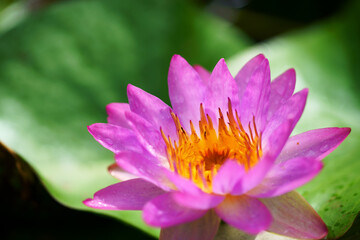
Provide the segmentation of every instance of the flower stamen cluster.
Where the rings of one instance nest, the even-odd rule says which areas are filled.
[[[233,111],[230,98],[228,101],[228,109],[227,113],[228,122],[226,123],[221,109],[219,107],[218,129],[216,130],[210,116],[204,112],[203,104],[200,104],[200,115],[199,128],[200,134],[198,135],[191,120],[190,119],[191,134],[188,134],[182,126],[178,117],[175,113],[170,112],[176,127],[178,137],[178,141],[172,141],[171,137],[166,137],[165,133],[161,129],[161,133],[166,145],[170,169],[180,175],[191,180],[200,188],[206,192],[212,192],[212,183],[215,175],[226,160],[231,159],[237,162],[244,167],[246,171],[255,165],[262,155],[261,140],[261,134],[258,133],[255,122],[255,117],[253,117],[252,125],[248,123],[248,131],[245,130],[238,115],[237,110]]]

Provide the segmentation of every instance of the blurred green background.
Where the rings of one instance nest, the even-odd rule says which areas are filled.
[[[26,1],[0,0],[0,141],[8,147],[0,146],[0,180],[1,202],[5,219],[5,239],[95,239],[99,238],[142,239],[154,239],[159,230],[147,227],[141,220],[141,213],[129,211],[118,212],[100,211],[86,208],[81,202],[99,189],[116,182],[105,170],[113,161],[112,154],[97,144],[86,130],[86,125],[106,121],[105,106],[111,102],[126,102],[126,84],[131,83],[169,102],[166,83],[168,67],[172,54],[180,54],[192,64],[199,64],[211,70],[220,58],[225,58],[233,74],[249,59],[259,53],[264,53],[269,59],[273,78],[292,66],[297,70],[297,88],[310,87],[310,93],[305,112],[295,132],[324,127],[352,127],[352,133],[339,149],[325,159],[325,168],[315,180],[298,190],[321,215],[329,228],[329,239],[360,239],[358,220],[353,223],[360,210],[360,175],[360,164],[358,160],[360,139],[359,83],[360,69],[360,32],[359,1],[309,1],[223,0],[206,1],[202,0],[140,0],[136,1],[126,0],[71,0],[30,0]]]

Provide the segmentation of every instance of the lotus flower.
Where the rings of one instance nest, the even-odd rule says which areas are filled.
[[[156,97],[132,85],[128,85],[127,92],[129,103],[112,103],[107,106],[108,123],[97,123],[88,127],[89,131],[100,144],[115,153],[116,163],[109,168],[110,173],[123,181],[96,192],[93,199],[86,199],[83,203],[89,207],[112,210],[143,210],[143,219],[148,225],[161,228],[160,239],[194,239],[209,240],[214,238],[221,219],[228,224],[248,234],[256,234],[264,230],[292,237],[316,239],[327,235],[327,229],[325,224],[313,209],[294,189],[306,183],[317,175],[323,166],[321,160],[338,146],[350,132],[350,128],[326,128],[313,130],[290,137],[292,131],[303,112],[309,89],[302,90],[294,94],[295,78],[295,71],[290,68],[271,82],[269,62],[263,55],[259,55],[250,60],[233,79],[223,58],[218,62],[211,74],[199,66],[192,67],[180,55],[174,55],[171,61],[168,76],[169,94],[172,108]]]

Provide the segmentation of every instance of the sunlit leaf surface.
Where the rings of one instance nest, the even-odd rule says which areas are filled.
[[[249,41],[224,23],[205,14],[181,0],[175,1],[158,0],[146,1],[115,0],[95,1],[69,1],[55,5],[31,17],[10,31],[0,35],[0,139],[27,160],[38,173],[50,193],[59,201],[69,207],[100,212],[83,206],[81,202],[99,189],[117,181],[106,173],[107,166],[113,162],[112,154],[97,144],[87,132],[86,125],[106,121],[105,107],[109,102],[126,102],[126,84],[132,83],[167,101],[167,70],[171,56],[176,53],[181,54],[193,64],[201,64],[210,70],[221,57],[229,57],[241,51],[241,55],[231,58],[229,64],[234,74],[251,57],[262,52],[269,58],[273,77],[293,66],[297,72],[297,88],[310,87],[310,93],[305,112],[296,129],[296,133],[320,127],[352,127],[352,132],[342,146],[325,159],[325,168],[319,176],[299,190],[324,219],[329,228],[329,239],[343,235],[351,225],[360,209],[360,163],[357,159],[360,152],[360,94],[360,56],[358,45],[360,41],[359,16],[360,5],[352,6],[340,16],[305,30],[298,31],[256,46],[243,53],[243,49],[249,45]],[[121,212],[101,211],[104,213],[126,221],[154,235],[158,231],[145,226],[142,221],[140,212],[125,211]]]
[[[257,53],[263,52],[269,59],[273,78],[289,68],[295,68],[297,73],[297,89],[299,90],[305,87],[309,88],[309,96],[304,114],[295,130],[295,133],[303,132],[311,129],[327,127],[352,127],[352,132],[342,145],[325,159],[325,166],[321,174],[308,184],[299,189],[300,193],[307,199],[323,218],[329,229],[328,238],[332,239],[341,236],[349,229],[360,209],[360,163],[358,159],[360,154],[360,110],[359,105],[360,101],[359,68],[360,58],[358,45],[360,36],[359,17],[360,3],[356,6],[352,6],[341,15],[329,22],[319,24],[308,29],[275,39],[255,47],[240,55],[233,58],[230,65],[235,74],[237,68]]]
[[[244,37],[231,29],[223,22],[202,13],[185,1],[147,0],[138,1],[124,0],[108,0],[104,1],[68,1],[51,7],[31,17],[15,28],[0,36],[0,140],[16,151],[33,166],[52,195],[63,204],[72,208],[99,211],[87,208],[81,203],[84,199],[92,196],[94,192],[116,181],[105,170],[114,161],[111,153],[100,146],[87,131],[86,126],[98,122],[106,122],[105,106],[111,102],[126,102],[126,86],[130,82],[166,100],[168,99],[166,82],[169,60],[174,53],[182,54],[193,62],[209,67],[214,65],[219,58],[228,56],[243,49],[249,43]],[[140,212],[125,211],[121,212],[103,211],[103,213],[119,218],[155,235],[157,231],[146,226],[142,221]]]

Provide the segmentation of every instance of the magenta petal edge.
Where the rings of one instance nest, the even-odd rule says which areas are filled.
[[[109,167],[110,174],[123,181],[98,191],[93,197],[84,201],[87,207],[110,210],[143,210],[143,220],[149,225],[162,228],[160,236],[161,240],[172,239],[212,240],[216,234],[220,220],[248,234],[257,234],[264,230],[295,238],[310,239],[319,239],[327,236],[327,227],[320,217],[304,199],[293,190],[314,178],[323,168],[322,159],[338,147],[350,133],[350,128],[326,128],[313,130],[290,137],[291,133],[304,111],[308,94],[308,88],[294,93],[296,78],[295,70],[290,68],[271,82],[269,62],[262,54],[256,56],[243,66],[233,78],[223,58],[219,61],[211,73],[199,65],[192,66],[178,54],[171,59],[168,77],[168,84],[171,107],[160,99],[130,84],[127,89],[129,103],[111,103],[106,107],[108,114],[108,123],[97,123],[88,127],[89,132],[104,147],[115,153],[115,163]]]

